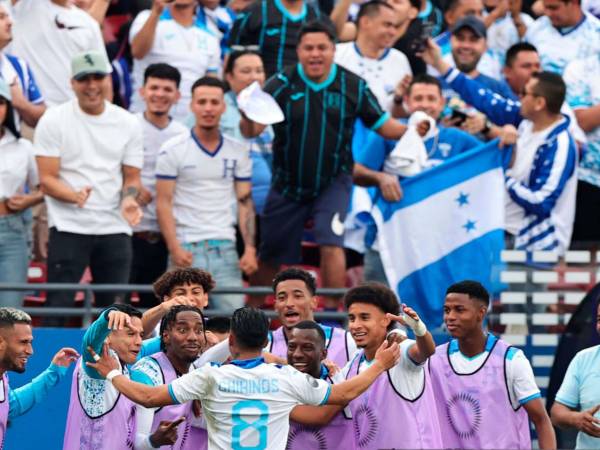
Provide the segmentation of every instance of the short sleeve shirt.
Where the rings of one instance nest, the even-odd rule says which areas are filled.
[[[181,74],[181,81],[180,86],[181,98],[172,108],[170,113],[175,119],[183,122],[189,113],[189,106],[191,98],[191,87],[196,80],[209,73],[218,73],[221,65],[221,51],[219,38],[211,33],[206,27],[205,22],[196,21],[191,27],[185,27],[177,23],[172,17],[167,7],[158,20],[152,48],[142,59],[134,59],[132,74],[134,93],[132,99],[131,111],[142,112],[146,107],[137,89],[143,85],[144,77],[144,72],[149,65],[156,63],[167,63],[177,68]],[[132,24],[129,37],[131,42],[139,32],[150,16],[150,10],[140,12]]]
[[[225,366],[206,365],[179,378],[169,385],[169,391],[173,399],[179,403],[197,399],[201,400],[209,434],[209,448],[238,448],[242,440],[245,445],[253,444],[258,448],[267,448],[275,450],[283,450],[286,445],[289,428],[289,415],[294,406],[301,404],[318,405],[326,403],[331,389],[330,384],[323,380],[318,380],[291,367],[266,364],[261,357],[253,360],[235,361]]]
[[[229,47],[240,45],[244,46],[253,45],[259,46],[263,60],[267,76],[270,76],[288,66],[297,62],[296,48],[298,41],[298,33],[303,24],[315,20],[330,22],[329,17],[307,1],[303,1],[303,10],[295,16],[286,10],[280,0],[261,0],[255,2],[248,8],[237,16],[232,29],[229,40]]]
[[[273,145],[273,187],[284,196],[298,202],[309,201],[315,198],[341,173],[351,173],[353,165],[351,143],[354,123],[359,117],[370,129],[377,130],[390,116],[384,113],[375,96],[368,87],[366,81],[346,69],[334,64],[327,79],[321,83],[315,83],[308,79],[304,73],[301,65],[297,64],[270,78],[263,89],[272,95],[284,113],[285,121],[273,126],[275,137]]]
[[[569,365],[561,386],[555,397],[556,401],[573,409],[586,410],[600,404],[600,345],[579,351]],[[583,449],[600,448],[600,439],[592,437],[580,431],[577,436],[577,441],[576,448]],[[600,419],[600,411],[595,414],[596,418]]]
[[[235,240],[235,226],[236,221],[234,210],[236,200],[235,189],[235,182],[251,182],[252,164],[247,143],[243,143],[223,135],[218,148],[213,152],[207,150],[192,131],[171,139],[161,147],[156,164],[156,179],[175,180],[173,210],[176,221],[177,238],[183,243],[192,243],[210,239]]]

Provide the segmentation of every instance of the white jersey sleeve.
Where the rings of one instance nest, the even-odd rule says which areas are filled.
[[[418,397],[422,392],[425,380],[424,364],[418,364],[411,359],[408,352],[412,346],[416,344],[415,340],[407,339],[400,344],[401,356],[399,362],[389,371],[392,382],[396,390],[402,394],[405,398],[414,399]]]
[[[130,136],[130,138],[126,144],[124,151],[122,163],[124,165],[130,166],[141,169],[143,166],[144,154],[142,129],[141,125],[135,116],[131,115],[131,119],[128,125]]]
[[[40,119],[36,127],[34,137],[34,149],[36,156],[53,157],[60,157],[62,144],[61,133],[61,127],[58,120],[57,110],[50,108]]]
[[[199,368],[204,366],[205,364],[214,362],[219,363],[223,363],[231,356],[229,348],[229,344],[228,340],[225,340],[204,351],[197,360],[193,364],[195,368]]]
[[[180,163],[179,161],[177,148],[170,145],[172,140],[168,140],[161,148],[157,157],[156,168],[156,177],[164,179],[174,179],[178,177]]]
[[[513,353],[509,352],[506,363],[507,375],[507,380],[512,404],[514,408],[524,404],[536,398],[541,398],[541,393],[536,383],[532,368],[527,358],[521,350],[517,350]]]
[[[331,385],[324,380],[316,379],[309,375],[302,373],[290,366],[285,366],[281,369],[284,371],[284,375],[283,379],[289,380],[290,386],[295,395],[297,401],[302,404],[319,406],[326,404],[331,391]]]
[[[212,376],[211,372],[218,369],[217,367],[213,367],[210,365],[206,365],[194,370],[178,378],[168,385],[169,392],[173,400],[177,403],[184,403],[193,400],[200,400],[207,394],[207,387]]]

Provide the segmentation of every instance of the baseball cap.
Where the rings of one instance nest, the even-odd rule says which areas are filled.
[[[4,98],[10,102],[12,101],[12,97],[10,88],[4,79],[0,78],[0,97]]]
[[[468,28],[474,32],[478,37],[482,38],[486,38],[486,29],[485,25],[482,20],[473,15],[467,15],[456,22],[451,31],[452,35],[456,33],[460,30],[464,28]]]
[[[71,61],[72,77],[77,80],[89,74],[98,74],[107,75],[111,73],[112,69],[105,54],[99,51],[86,51],[75,56]]]

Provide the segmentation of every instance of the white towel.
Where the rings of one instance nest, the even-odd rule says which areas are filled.
[[[405,133],[385,160],[383,170],[384,172],[404,177],[416,175],[422,171],[426,166],[428,155],[423,141],[437,133],[435,120],[422,111],[417,111],[411,115],[408,121],[408,127]],[[424,120],[429,121],[430,127],[426,135],[422,138],[418,133],[415,126]]]

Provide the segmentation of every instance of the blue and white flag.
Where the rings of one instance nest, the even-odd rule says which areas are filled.
[[[496,291],[499,282],[500,254],[504,246],[504,206],[505,194],[503,162],[507,152],[499,151],[496,141],[457,156],[443,164],[401,182],[405,197],[400,202],[390,203],[380,198],[371,212],[377,226],[378,245],[381,257],[390,286],[395,288],[401,300],[415,309],[428,326],[434,328],[442,325],[445,291],[452,283],[466,279],[478,280],[492,291]]]

